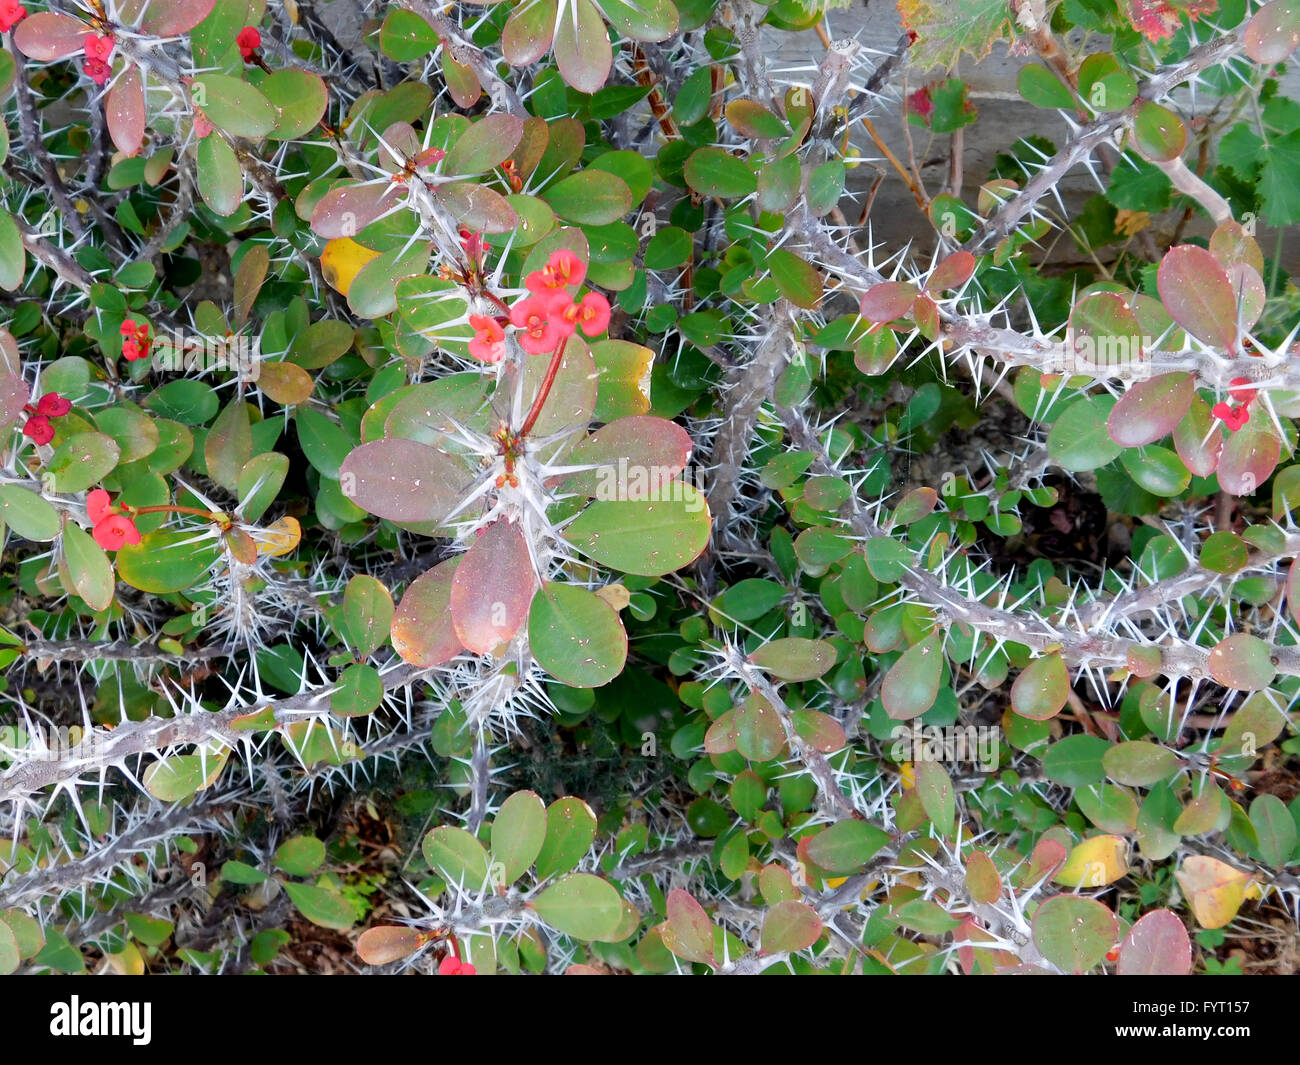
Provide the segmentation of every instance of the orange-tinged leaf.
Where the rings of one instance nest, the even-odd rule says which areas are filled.
[[[1201,928],[1212,929],[1223,927],[1232,921],[1243,903],[1250,875],[1214,858],[1201,855],[1188,856],[1175,876]]]

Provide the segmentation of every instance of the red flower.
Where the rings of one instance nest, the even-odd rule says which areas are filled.
[[[93,524],[97,524],[110,514],[113,510],[109,493],[103,489],[96,489],[88,493],[86,503],[88,516]]]
[[[576,322],[586,336],[591,337],[597,336],[608,328],[611,316],[611,310],[607,299],[601,294],[589,292],[583,298],[580,304],[575,304],[576,314]]]
[[[94,83],[101,86],[105,84],[111,74],[111,69],[107,62],[96,59],[87,59],[83,65],[83,71]]]
[[[20,21],[27,16],[27,8],[14,0],[0,0],[0,31],[8,32]]]
[[[111,35],[99,36],[92,34],[87,34],[83,39],[84,52],[88,60],[106,62],[109,58],[115,46],[115,40]]]
[[[512,324],[524,331],[520,341],[525,351],[530,354],[545,354],[551,352],[566,334],[560,323],[557,324],[554,304],[540,296],[533,295],[522,300],[511,307],[510,318]]]
[[[252,58],[261,43],[261,38],[259,30],[252,26],[245,26],[236,37],[236,43],[243,59],[247,61]]]
[[[37,414],[49,417],[60,417],[67,414],[71,409],[71,402],[57,393],[50,393],[42,396],[36,406]]]
[[[475,337],[469,342],[469,354],[485,363],[492,364],[500,361],[505,353],[504,337],[504,328],[493,318],[481,315],[469,315],[469,323],[476,331]]]
[[[477,975],[477,970],[473,965],[462,961],[453,955],[448,954],[439,965],[439,975]]]
[[[54,435],[54,428],[46,415],[39,414],[29,418],[24,425],[23,434],[33,440],[35,444],[42,445],[49,443]]]
[[[578,286],[585,280],[586,268],[585,263],[569,249],[560,249],[553,253],[544,267],[528,275],[525,281],[526,288],[532,293],[541,295],[551,291],[562,290],[569,286]]]
[[[122,355],[129,361],[134,361],[143,356],[139,345],[135,339],[127,339],[122,346]]]
[[[1215,404],[1212,410],[1213,416],[1224,422],[1230,430],[1235,431],[1240,429],[1249,421],[1250,413],[1246,405],[1234,407],[1222,402]]]
[[[106,550],[117,550],[126,545],[133,545],[141,542],[141,534],[131,519],[123,515],[113,514],[94,524],[93,536],[97,544]]]
[[[120,334],[124,337],[133,337],[137,331],[137,326],[135,322],[129,319],[125,319],[120,328]]]
[[[1232,398],[1242,404],[1248,404],[1253,401],[1257,394],[1257,390],[1250,386],[1250,382],[1247,378],[1239,377],[1230,381],[1229,390]]]

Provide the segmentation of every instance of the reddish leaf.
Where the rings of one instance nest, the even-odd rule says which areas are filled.
[[[215,0],[152,0],[148,7],[146,17],[141,25],[142,29],[154,35],[164,37],[183,33],[195,27],[207,17],[214,7]]]
[[[113,142],[119,150],[129,156],[136,154],[142,144],[146,127],[145,102],[141,73],[137,67],[129,66],[114,83],[106,95],[104,103],[107,126]]]
[[[769,910],[764,920],[760,937],[761,952],[767,954],[783,951],[794,952],[811,947],[822,934],[823,922],[815,910],[802,902],[786,900],[775,903]]]
[[[681,889],[673,889],[668,896],[666,905],[667,923],[660,928],[664,943],[672,953],[685,960],[710,964],[714,964],[713,926],[702,906],[687,892]]]
[[[1158,269],[1157,282],[1160,298],[1171,317],[1188,332],[1206,344],[1217,347],[1228,353],[1233,353],[1236,345],[1236,301],[1226,271],[1210,252],[1193,245],[1180,245],[1166,253]]]
[[[947,256],[935,267],[926,284],[927,290],[934,293],[959,288],[969,280],[976,268],[976,258],[968,251],[957,251]]]
[[[358,954],[367,965],[384,965],[408,956],[420,948],[430,935],[416,928],[401,926],[378,926],[366,930],[357,941],[356,948]]]
[[[484,655],[511,639],[527,617],[530,604],[538,585],[529,551],[520,526],[503,519],[490,524],[475,541],[462,559],[453,579],[450,597],[450,610],[457,635],[467,650]]]
[[[521,117],[500,113],[486,116],[468,127],[448,150],[442,169],[449,175],[479,175],[497,166],[512,154],[522,138],[524,123]]]
[[[883,282],[874,286],[865,293],[861,300],[860,309],[861,316],[870,321],[880,323],[893,321],[908,313],[918,293],[914,285],[906,282]]]
[[[1192,967],[1192,951],[1189,935],[1181,920],[1169,909],[1159,909],[1146,914],[1134,924],[1121,945],[1117,971],[1119,975],[1189,975]]]
[[[467,182],[455,182],[438,186],[437,194],[454,217],[466,227],[487,234],[507,233],[519,226],[518,215],[503,196],[485,186]]]
[[[78,19],[59,14],[41,12],[32,15],[20,22],[13,30],[13,45],[29,59],[45,62],[66,58],[83,52],[84,38],[90,32],[92,27]]]
[[[926,712],[935,704],[941,680],[943,660],[942,641],[940,635],[932,635],[906,651],[885,676],[881,691],[881,699],[889,718],[896,720],[909,720]]]
[[[455,631],[449,609],[452,580],[461,559],[457,556],[440,563],[417,578],[407,589],[392,620],[391,629],[393,647],[405,661],[423,667],[438,665],[450,660],[464,649]]]
[[[613,421],[577,444],[562,460],[565,467],[598,464],[598,468],[572,475],[560,487],[561,494],[573,493],[603,499],[638,499],[658,494],[682,472],[688,462],[693,446],[689,435],[679,425],[661,418],[649,416],[630,416]]]
[[[533,0],[516,5],[508,18],[502,34],[502,47],[505,58],[512,66],[527,66],[539,60],[550,47],[556,21],[558,0]]]
[[[459,461],[442,451],[418,442],[396,438],[387,438],[360,445],[349,454],[340,468],[340,482],[346,495],[358,506],[377,516],[396,522],[415,523],[439,521],[455,507],[472,478]]]
[[[402,188],[384,181],[338,187],[327,192],[316,205],[312,215],[311,224],[314,231],[328,239],[343,237],[354,237],[370,224],[402,201],[405,193]]]
[[[1237,431],[1230,434],[1220,453],[1217,469],[1219,483],[1222,490],[1232,495],[1243,496],[1254,494],[1275,469],[1280,455],[1281,443],[1267,414],[1256,405],[1252,410],[1250,420]]]
[[[612,64],[612,50],[604,21],[592,0],[566,0],[564,16],[559,19],[555,34],[554,51],[556,63],[566,83],[581,92],[594,93],[606,83]]]
[[[1185,416],[1195,398],[1195,379],[1192,374],[1179,372],[1162,375],[1137,383],[1121,397],[1109,415],[1108,428],[1112,440],[1124,447],[1140,447],[1153,443],[1174,431]]]

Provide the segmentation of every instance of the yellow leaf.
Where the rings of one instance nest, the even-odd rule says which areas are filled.
[[[616,611],[622,611],[630,604],[630,593],[626,586],[618,583],[614,583],[596,589],[595,594],[602,599]]]
[[[904,790],[909,790],[915,788],[915,768],[912,762],[902,762],[900,769],[900,780]]]
[[[320,259],[323,275],[327,283],[346,297],[352,283],[359,272],[367,263],[380,255],[376,251],[366,248],[350,238],[344,237],[331,240],[325,245]]]
[[[1128,871],[1129,845],[1124,838],[1116,835],[1099,835],[1083,841],[1073,848],[1066,862],[1054,878],[1057,883],[1072,887],[1099,887],[1110,884],[1123,877]]]
[[[125,975],[143,975],[145,967],[143,957],[134,943],[128,943],[122,952],[106,954],[107,959],[118,974]]]
[[[1246,888],[1251,879],[1249,874],[1211,857],[1196,855],[1187,858],[1175,876],[1192,909],[1197,922],[1205,929],[1213,929],[1225,926],[1235,917],[1246,896]]]
[[[264,529],[256,530],[254,537],[258,544],[258,549],[261,554],[276,557],[289,553],[296,548],[302,537],[301,527],[296,518],[286,515]]]

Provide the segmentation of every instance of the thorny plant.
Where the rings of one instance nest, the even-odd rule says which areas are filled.
[[[301,919],[348,936],[354,964],[463,975],[503,972],[1189,972],[1232,968],[1213,949],[1266,908],[1298,918],[1300,532],[1293,517],[1300,311],[1282,236],[1300,217],[1300,112],[1276,76],[1300,40],[1300,7],[1242,0],[900,0],[897,41],[838,38],[851,15],[813,0],[374,2],[359,37],[307,0],[1,0],[0,512],[6,544],[0,599],[0,971],[236,971],[291,968]],[[1045,132],[1007,145],[973,190],[965,138],[982,118],[960,72],[998,47],[1024,58],[1017,89]],[[908,247],[874,242],[883,203],[916,209]]]

